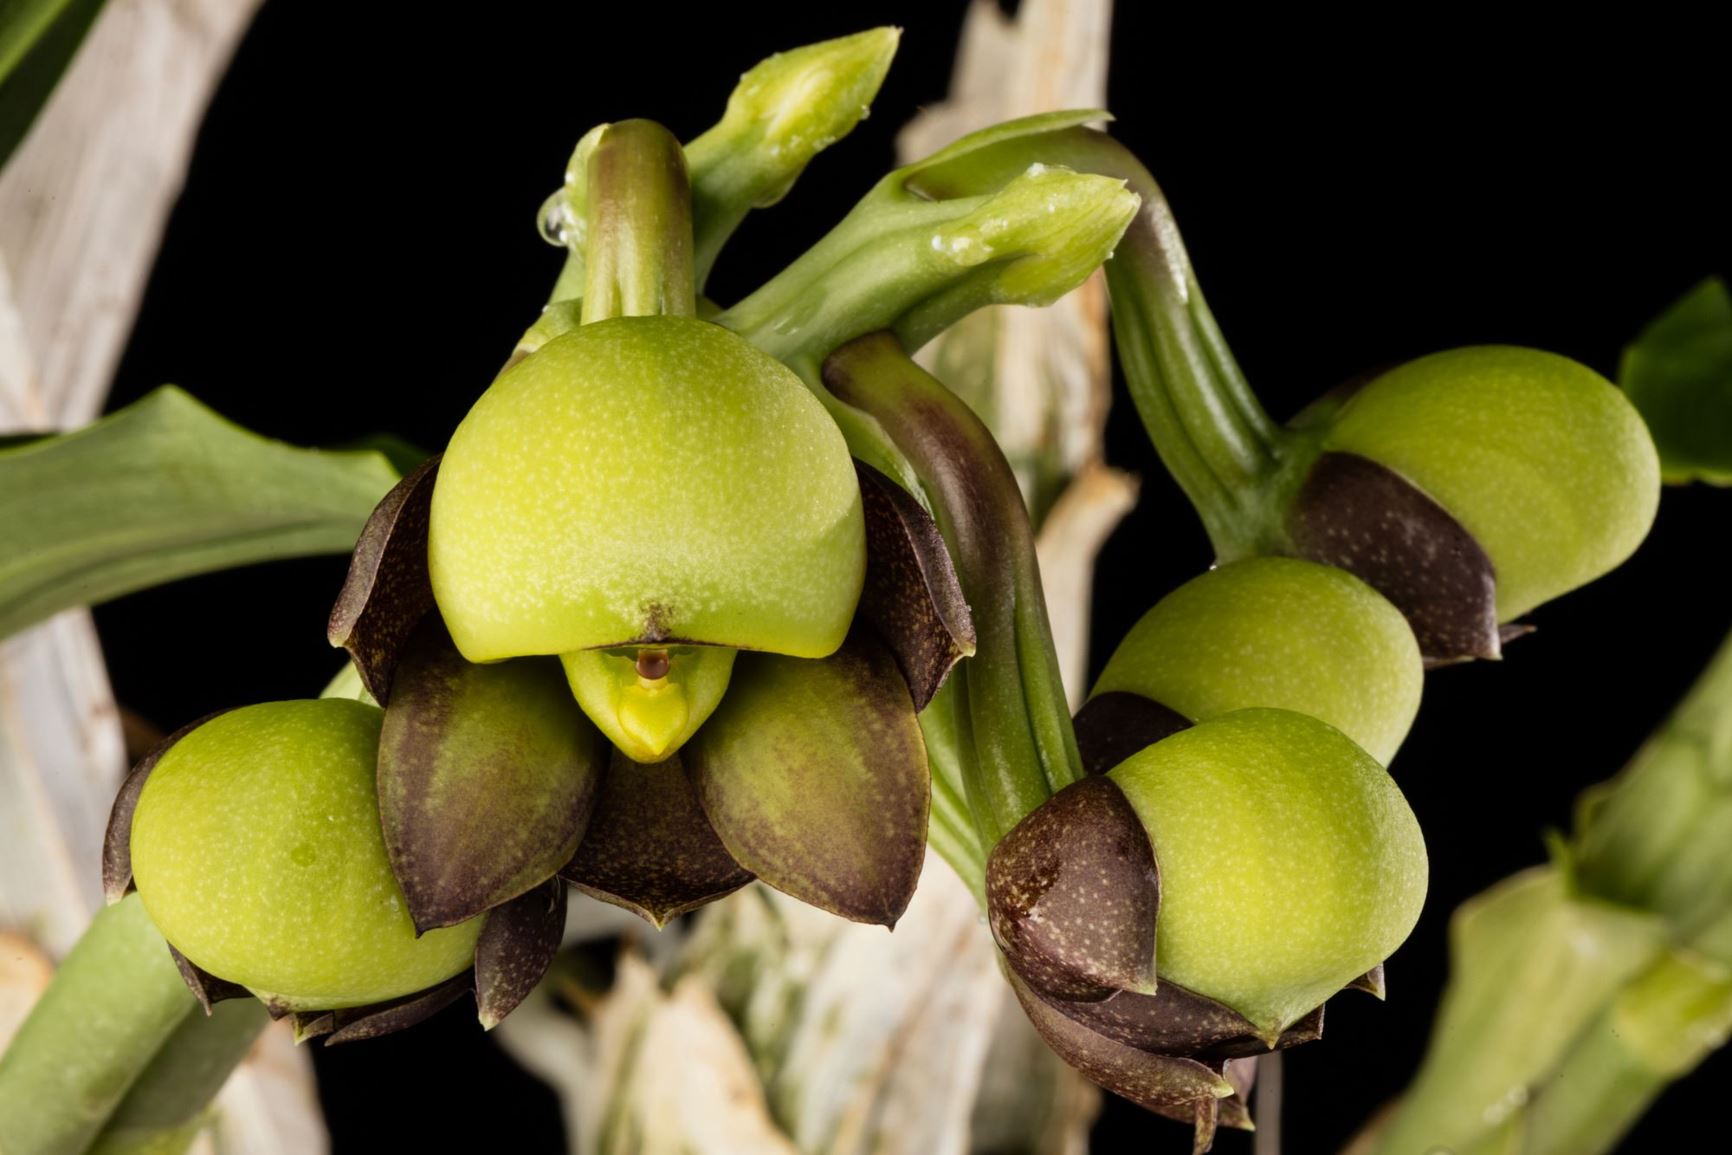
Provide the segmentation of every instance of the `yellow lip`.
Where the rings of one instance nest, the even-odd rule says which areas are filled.
[[[731,676],[735,651],[727,648],[690,646],[667,648],[641,647],[578,651],[561,655],[569,684],[579,705],[603,733],[627,756],[637,762],[654,763],[670,757],[694,734],[721,701]]]

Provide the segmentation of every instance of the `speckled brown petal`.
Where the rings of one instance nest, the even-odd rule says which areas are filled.
[[[392,675],[401,647],[434,603],[427,567],[427,541],[430,505],[440,459],[436,455],[405,476],[380,502],[366,522],[353,553],[347,577],[329,617],[327,633],[332,645],[348,650],[365,686],[379,704],[386,704],[392,687]]]
[[[1176,1109],[1193,1114],[1198,1103],[1232,1095],[1234,1087],[1206,1064],[1180,1056],[1160,1055],[1130,1047],[1107,1037],[1070,1018],[1010,972],[1008,978],[1025,1012],[1048,1045],[1068,1064],[1104,1088],[1150,1110],[1166,1113]]]
[[[1131,692],[1111,691],[1091,697],[1076,715],[1074,725],[1085,772],[1092,775],[1104,774],[1143,748],[1191,726],[1191,720],[1154,700]]]
[[[333,1030],[325,1036],[325,1045],[330,1046],[376,1038],[417,1025],[453,1003],[471,990],[473,978],[472,972],[465,972],[445,982],[397,1000],[328,1012]],[[316,1021],[319,1016],[312,1016],[310,1026],[323,1026]]]
[[[1365,974],[1355,979],[1347,985],[1347,989],[1362,991],[1381,1001],[1386,999],[1387,993],[1384,964],[1380,963]]]
[[[1105,999],[1123,990],[1152,990],[1155,978],[1155,929],[1160,897],[1159,872],[1147,833],[1115,781],[1098,775],[1071,784],[1028,815],[995,846],[987,863],[986,892],[990,928],[1011,967],[1029,984],[1048,995],[1071,1000]]]
[[[1538,631],[1538,627],[1532,624],[1519,622],[1503,623],[1499,628],[1500,646],[1507,646],[1510,642],[1530,635]]]
[[[1436,662],[1499,657],[1501,641],[1497,618],[1495,571],[1489,558],[1473,536],[1442,506],[1394,471],[1359,455],[1327,451],[1314,463],[1288,515],[1288,530],[1300,557],[1344,568],[1377,589],[1408,617],[1424,656]]]
[[[703,813],[694,788],[678,756],[656,764],[635,763],[615,749],[602,782],[595,812],[574,857],[559,874],[586,894],[634,912],[660,929],[671,919],[729,894],[754,878],[732,858]]]
[[[1314,1040],[1321,1035],[1322,1007],[1313,1011],[1281,1035],[1272,1046],[1257,1034],[1253,1024],[1228,1006],[1164,980],[1153,995],[1124,991],[1104,1000],[1068,1000],[1049,998],[1050,1003],[1069,1017],[1125,1045],[1155,1053],[1178,1054],[1213,1061],[1253,1055]]]
[[[455,651],[438,616],[429,614],[403,649],[380,738],[377,785],[385,847],[418,931],[454,925],[528,891],[554,875],[575,852],[594,805],[607,745],[572,697],[558,659],[537,656],[488,665],[469,664]]]
[[[251,993],[244,987],[216,977],[193,963],[170,944],[168,949],[185,983],[200,1005],[207,1017],[211,1014],[214,1004],[228,999],[252,997]]]
[[[477,1010],[484,1029],[491,1030],[523,1001],[543,977],[556,954],[562,938],[567,906],[567,892],[564,880],[554,878],[531,891],[490,911],[477,942],[474,967]]]
[[[164,738],[145,754],[129,774],[118,791],[107,823],[102,854],[102,879],[106,901],[111,904],[120,901],[132,888],[130,836],[134,812],[146,781],[164,754],[190,732],[227,711],[216,711],[185,725]]]
[[[1229,1060],[1224,1064],[1222,1075],[1235,1089],[1235,1094],[1218,1102],[1218,1122],[1220,1126],[1247,1131],[1256,1130],[1249,1108],[1250,1092],[1254,1086],[1258,1070],[1258,1057],[1246,1057]]]
[[[935,521],[912,495],[875,468],[856,460],[866,524],[868,565],[858,612],[891,649],[908,684],[916,712],[924,710],[958,661],[976,652],[975,628],[949,553]]]
[[[1319,1041],[1323,1036],[1326,1004],[1321,1004],[1305,1016],[1287,1028],[1279,1038],[1273,1050],[1282,1050],[1308,1043]],[[1235,1057],[1250,1057],[1241,1055]]]
[[[1123,1044],[1152,1052],[1218,1057],[1222,1048],[1250,1046],[1262,1051],[1268,1048],[1256,1039],[1254,1025],[1230,1007],[1164,980],[1153,995],[1126,990],[1104,1000],[1053,1001],[1054,1005],[1072,1018]]]
[[[764,654],[740,654],[726,699],[686,748],[687,765],[706,815],[732,857],[768,884],[800,900],[855,921],[893,926],[913,895],[925,858],[931,784],[924,743],[907,687],[890,651],[868,634],[857,630],[833,656],[815,660]]]
[[[328,1035],[336,1030],[336,1013],[331,1011],[321,1012],[300,1012],[290,1015],[290,1021],[293,1040],[296,1045],[303,1044],[313,1039]]]

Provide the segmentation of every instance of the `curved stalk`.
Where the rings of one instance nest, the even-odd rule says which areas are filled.
[[[95,1141],[87,1155],[165,1155],[186,1149],[209,1118],[209,1105],[270,1022],[262,1002],[248,998],[217,1003],[209,1017],[197,1013],[187,1016],[132,1086]]]
[[[77,1155],[85,1151],[166,1041],[198,1008],[173,961],[166,944],[135,893],[98,913],[0,1059],[0,1150],[9,1155]]]
[[[848,343],[825,361],[823,379],[838,401],[857,407],[875,420],[912,465],[954,557],[962,587],[973,612],[978,640],[975,656],[952,672],[947,693],[953,695],[954,742],[941,743],[939,762],[952,750],[982,848],[989,848],[1054,791],[1081,777],[1080,763],[1047,619],[1032,531],[1015,476],[986,427],[963,402],[911,360],[894,335],[882,332]]]
[[[938,156],[913,168],[903,182],[909,191],[937,199],[971,195],[1002,184],[1032,164],[1054,164],[1118,179],[1141,198],[1141,208],[1105,265],[1112,302],[1115,338],[1132,398],[1161,459],[1199,511],[1221,561],[1254,553],[1279,532],[1269,525],[1270,486],[1278,481],[1286,451],[1285,438],[1251,391],[1205,301],[1164,195],[1148,170],[1126,148],[1100,131],[1063,123],[1049,131],[1010,136],[979,148]]]

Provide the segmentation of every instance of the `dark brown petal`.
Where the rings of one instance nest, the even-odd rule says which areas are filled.
[[[346,579],[329,617],[327,633],[332,645],[348,650],[365,687],[382,706],[388,701],[398,654],[414,628],[435,604],[427,570],[427,548],[429,513],[440,457],[434,456],[403,478],[380,502],[366,522],[354,551]]]
[[[1152,1111],[1170,1114],[1178,1110],[1195,1119],[1197,1105],[1233,1094],[1233,1086],[1207,1065],[1190,1058],[1156,1054],[1124,1045],[1072,1019],[1012,973],[1008,977],[1017,996],[1036,1029],[1059,1056],[1086,1077],[1110,1091]]]
[[[330,1010],[320,1012],[298,1012],[291,1015],[290,1020],[294,1044],[300,1045],[315,1038],[329,1035],[336,1030],[336,1014]]]
[[[678,756],[656,764],[635,763],[616,749],[602,781],[594,815],[573,859],[561,869],[560,875],[586,894],[634,912],[659,928],[672,918],[729,894],[754,878],[731,857],[702,811],[694,788]]]
[[[1078,1022],[1125,1045],[1157,1053],[1186,1055],[1208,1061],[1249,1056],[1312,1041],[1321,1036],[1323,1014],[1321,1005],[1283,1033],[1273,1047],[1257,1035],[1254,1024],[1226,1005],[1164,980],[1153,995],[1124,991],[1104,1000],[1068,1000],[1049,998],[1049,1003]]]
[[[102,857],[102,879],[106,901],[111,904],[120,901],[132,888],[132,872],[130,852],[130,836],[134,812],[145,783],[163,756],[171,747],[196,728],[221,715],[227,710],[211,713],[183,726],[164,738],[145,754],[123,782],[112,806],[106,829]]]
[[[302,1016],[309,1020],[308,1027],[326,1035],[322,1018],[330,1015],[330,1031],[324,1040],[327,1046],[372,1039],[417,1025],[456,1001],[472,988],[473,974],[465,972],[445,982],[400,999],[364,1006]]]
[[[1320,1040],[1323,1035],[1325,1015],[1325,1004],[1321,1004],[1305,1016],[1287,1028],[1279,1038],[1273,1049],[1280,1050]]]
[[[1255,1130],[1249,1107],[1250,1092],[1255,1084],[1258,1068],[1258,1057],[1247,1057],[1229,1060],[1224,1065],[1222,1076],[1235,1087],[1235,1095],[1219,1101],[1218,1124],[1222,1126],[1242,1130]]]
[[[218,978],[194,964],[170,944],[168,949],[185,983],[200,1005],[207,1017],[212,1013],[212,1008],[215,1003],[230,999],[252,997],[251,993],[243,986]]]
[[[574,854],[594,805],[606,744],[575,702],[558,659],[539,656],[486,665],[469,664],[456,652],[438,615],[429,615],[403,649],[381,732],[377,784],[385,845],[418,931],[454,925],[525,892],[554,875]]]
[[[1409,619],[1423,655],[1434,664],[1477,658],[1497,658],[1501,652],[1494,565],[1476,540],[1446,509],[1397,473],[1369,459],[1348,453],[1326,452],[1314,463],[1288,515],[1288,527],[1295,550],[1301,557],[1346,569],[1377,589]]]
[[[908,684],[916,712],[924,710],[958,660],[975,653],[976,631],[948,550],[935,521],[912,495],[872,466],[856,460],[866,524],[867,572],[859,607],[860,617],[889,645]]]
[[[1380,1001],[1385,999],[1387,993],[1384,964],[1380,963],[1365,974],[1355,979],[1347,985],[1347,989],[1359,990],[1368,993]]]
[[[740,654],[727,697],[686,748],[687,765],[704,811],[731,855],[763,881],[803,901],[855,921],[893,926],[913,895],[924,862],[931,786],[923,739],[907,687],[891,653],[867,632],[857,630],[835,654],[818,661],[765,654]]]
[[[547,971],[561,944],[567,908],[567,891],[564,881],[555,877],[535,889],[490,911],[477,942],[475,957],[475,990],[479,1018],[484,1028],[491,1030],[528,996]]]
[[[1013,969],[1039,991],[1064,999],[1104,999],[1122,990],[1152,989],[1155,978],[1155,929],[1160,897],[1159,873],[1147,833],[1115,781],[1098,775],[1071,784],[1024,818],[994,848],[987,863],[986,894],[991,930]]]
[[[1085,773],[1104,774],[1138,751],[1193,724],[1186,717],[1154,700],[1131,692],[1111,691],[1091,697],[1076,715],[1074,724]]]

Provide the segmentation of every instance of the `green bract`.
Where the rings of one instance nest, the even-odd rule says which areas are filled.
[[[720,327],[685,317],[614,318],[571,330],[504,372],[459,425],[442,460],[430,510],[429,565],[435,597],[456,645],[470,661],[672,641],[824,657],[846,636],[864,575],[864,533],[857,480],[843,439],[820,405],[792,372]]]
[[[1107,664],[1092,693],[1129,692],[1151,699],[1195,722],[1247,707],[1272,707],[1304,713],[1338,728],[1384,765],[1393,757],[1418,711],[1424,669],[1415,636],[1400,612],[1374,590],[1343,570],[1291,558],[1254,558],[1222,566],[1186,583],[1151,608],[1126,636]]]
[[[1417,920],[1426,890],[1427,859],[1419,826],[1399,790],[1382,767],[1333,727],[1291,711],[1254,708],[1206,721],[1136,753],[1111,772],[1149,835],[1159,865],[1161,893],[1155,956],[1159,978],[1225,1003],[1268,1034],[1277,1033],[1385,958],[1404,940]]]
[[[327,699],[256,704],[220,716],[189,732],[161,757],[139,797],[131,828],[132,871],[144,905],[166,938],[198,967],[296,1009],[339,1008],[373,1003],[419,991],[470,967],[481,919],[417,936],[386,854],[374,790],[382,710],[351,700]]]
[[[1645,425],[1623,394],[1593,371],[1565,357],[1530,349],[1489,345],[1448,351],[1417,359],[1380,376],[1347,401],[1324,436],[1324,449],[1354,453],[1392,469],[1438,502],[1475,537],[1495,566],[1498,620],[1508,621],[1609,571],[1628,557],[1645,537],[1657,509],[1660,482],[1657,455]]]

